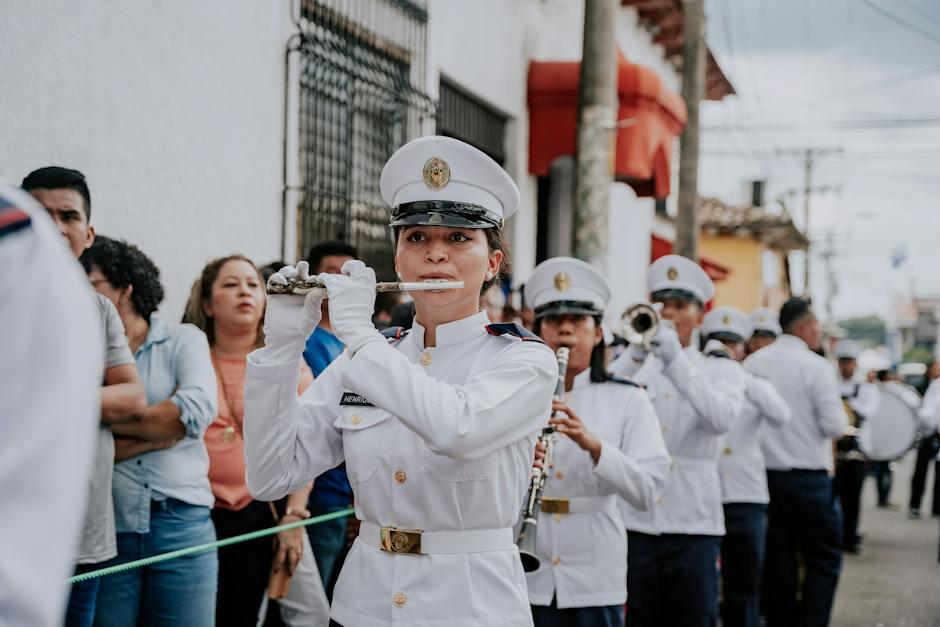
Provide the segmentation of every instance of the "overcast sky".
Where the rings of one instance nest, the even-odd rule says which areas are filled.
[[[837,148],[844,152],[821,157],[813,172],[813,184],[832,188],[811,197],[810,237],[818,243],[811,258],[811,289],[822,311],[828,295],[824,264],[819,258],[828,230],[834,230],[835,254],[833,264],[838,290],[831,303],[835,318],[870,314],[887,315],[894,294],[940,295],[940,7],[938,0],[706,0],[708,44],[739,93],[719,103],[705,103],[702,118],[702,157],[699,183],[701,192],[732,202],[746,202],[745,181],[766,178],[771,199],[803,188],[803,157],[776,154],[780,149]],[[785,197],[799,227],[803,225],[803,198],[802,193]],[[904,246],[908,260],[898,269],[891,269],[892,250]],[[801,291],[802,271],[794,264],[795,291]]]

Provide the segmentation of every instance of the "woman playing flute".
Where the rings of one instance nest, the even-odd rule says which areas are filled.
[[[508,262],[501,236],[502,223],[517,209],[520,194],[509,176],[487,156],[463,142],[443,137],[424,137],[408,143],[391,157],[381,176],[381,195],[392,208],[391,226],[396,242],[395,267],[402,282],[462,281],[466,288],[413,292],[416,316],[410,333],[379,334],[371,322],[376,289],[375,273],[358,260],[345,263],[342,275],[319,275],[325,288],[311,290],[304,299],[293,295],[272,296],[265,318],[265,346],[249,356],[245,406],[247,482],[256,499],[277,499],[345,460],[361,529],[342,570],[333,597],[332,620],[346,627],[532,625],[525,580],[513,534],[532,465],[534,436],[548,417],[557,370],[554,354],[535,336],[515,325],[491,324],[479,304],[480,294],[492,284]],[[316,327],[323,297],[327,297],[332,327],[347,348],[298,400],[295,393],[298,364],[307,336]]]

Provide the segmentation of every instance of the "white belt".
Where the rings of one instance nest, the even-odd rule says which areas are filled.
[[[609,506],[614,503],[614,495],[606,495],[604,496],[576,497],[543,497],[541,509],[542,513],[557,513],[561,514],[574,513],[585,513],[605,510]]]
[[[717,469],[717,460],[713,459],[672,456],[670,459],[670,463],[671,467],[679,466],[687,468],[708,470],[709,469]]]
[[[374,523],[362,520],[358,538],[367,544],[391,553],[416,555],[433,554],[460,554],[510,550],[516,548],[511,528],[476,530],[429,532],[388,527],[381,527]]]

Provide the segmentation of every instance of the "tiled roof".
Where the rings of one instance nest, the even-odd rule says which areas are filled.
[[[805,249],[808,243],[806,237],[797,229],[785,207],[781,207],[779,212],[772,212],[763,207],[729,205],[715,198],[701,197],[697,209],[697,221],[703,231],[718,234],[733,234],[744,237],[757,237],[775,247],[787,250],[798,250]]]

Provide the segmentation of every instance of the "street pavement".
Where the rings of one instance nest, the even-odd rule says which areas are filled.
[[[929,515],[933,476],[928,478],[928,489],[922,503],[922,519],[908,520],[907,509],[915,455],[912,451],[900,462],[895,470],[891,501],[899,506],[897,510],[878,509],[875,482],[871,475],[865,481],[860,529],[864,537],[862,555],[846,555],[836,597],[831,624],[835,627],[940,627],[940,564],[938,560],[938,540],[940,536],[940,520]]]

